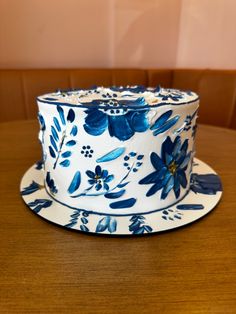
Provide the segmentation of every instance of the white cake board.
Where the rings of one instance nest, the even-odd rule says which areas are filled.
[[[153,233],[170,230],[189,224],[201,218],[213,210],[219,201],[222,195],[222,191],[217,191],[212,194],[196,193],[191,190],[184,198],[177,203],[166,208],[146,213],[149,210],[145,208],[143,214],[120,215],[117,212],[112,215],[106,215],[90,211],[89,208],[72,208],[69,206],[61,204],[49,195],[44,187],[43,170],[38,170],[36,164],[28,169],[21,180],[20,189],[24,201],[29,208],[39,216],[51,222],[69,229],[86,232],[99,234],[120,235],[133,235]],[[194,158],[193,173],[201,174],[215,174],[219,178],[211,167],[202,161]],[[29,193],[25,193],[26,188],[30,186],[33,181],[40,187],[34,191]]]

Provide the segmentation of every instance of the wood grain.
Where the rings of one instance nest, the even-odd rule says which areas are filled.
[[[37,139],[38,126],[36,121],[20,121],[0,124],[0,160],[1,174],[0,197],[1,203],[0,228],[0,313],[164,313],[236,313],[236,195],[236,170],[235,166],[236,154],[236,131],[200,125],[197,137],[197,157],[210,164],[221,176],[224,189],[223,198],[217,208],[204,218],[197,222],[177,230],[143,237],[112,237],[90,235],[66,230],[46,222],[35,215],[25,206],[19,194],[19,184],[24,171],[42,156]]]

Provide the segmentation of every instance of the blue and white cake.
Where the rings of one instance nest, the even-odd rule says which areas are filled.
[[[67,208],[76,208],[103,215],[136,215],[148,213],[165,208],[180,201],[188,193],[190,186],[190,178],[193,162],[197,112],[199,104],[199,97],[194,92],[160,88],[146,88],[138,85],[130,87],[98,87],[91,89],[51,93],[38,97],[39,117],[41,128],[39,135],[43,151],[43,168],[46,192],[55,200]]]

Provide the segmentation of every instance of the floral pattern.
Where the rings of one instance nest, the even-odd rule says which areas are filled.
[[[161,199],[165,199],[171,190],[173,190],[176,198],[179,198],[181,186],[186,189],[187,183],[186,172],[191,156],[191,152],[187,153],[188,145],[188,140],[186,139],[182,145],[180,136],[177,136],[173,143],[169,137],[163,142],[161,156],[159,156],[154,152],[151,153],[150,159],[155,171],[150,174],[144,178],[138,183],[143,184],[152,184],[152,186],[147,192],[146,196],[150,196],[156,193],[157,191],[162,190],[161,195]]]
[[[85,111],[87,115],[85,119],[84,130],[89,134],[95,136],[103,134],[107,129],[111,137],[115,137],[121,141],[125,141],[132,137],[136,132],[145,132],[149,127],[149,122],[147,116],[149,109],[147,108],[142,108],[142,106],[145,106],[145,102],[143,98],[139,98],[134,101],[130,101],[123,104],[124,108],[115,108],[119,105],[113,101],[114,102],[105,104],[111,107],[102,109],[102,106],[106,103],[100,104],[100,108],[96,107],[90,108]],[[130,109],[127,108],[127,105],[135,107],[136,110]],[[92,103],[95,104],[95,101]]]
[[[103,189],[108,191],[109,190],[109,186],[108,183],[112,181],[114,178],[114,176],[109,174],[107,170],[102,170],[101,166],[97,165],[95,169],[95,172],[93,172],[89,170],[86,171],[87,176],[91,179],[88,180],[88,182],[91,186],[91,188],[94,187],[98,191],[102,189],[103,187]]]

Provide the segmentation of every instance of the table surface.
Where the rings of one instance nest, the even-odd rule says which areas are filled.
[[[0,124],[0,154],[1,180],[0,192],[1,208],[0,221],[1,225],[0,238],[0,313],[162,313],[236,313],[236,156],[236,131],[201,125],[197,135],[197,157],[209,164],[221,176],[224,190],[221,202],[210,214],[197,222],[176,230],[142,237],[111,237],[85,234],[66,230],[49,223],[32,213],[24,204],[19,194],[19,184],[23,174],[41,155],[41,149],[37,139],[38,125],[36,121],[20,121]]]

